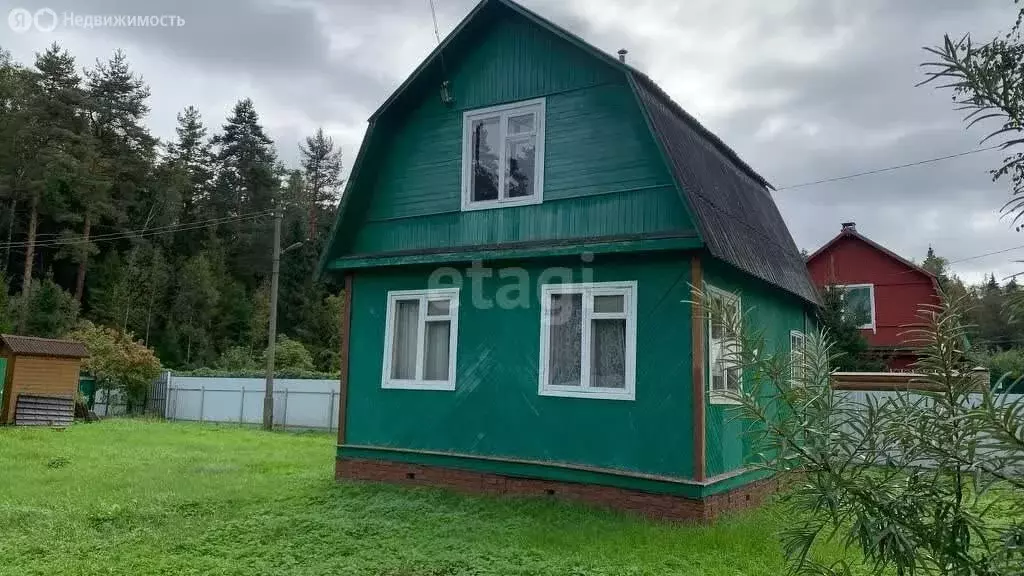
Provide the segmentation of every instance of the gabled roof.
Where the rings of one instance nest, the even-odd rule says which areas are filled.
[[[748,165],[729,147],[679,106],[645,74],[602,51],[573,34],[511,0],[482,0],[416,69],[370,118],[367,133],[342,198],[337,219],[321,259],[320,270],[324,269],[366,152],[375,124],[394,102],[422,76],[460,34],[491,5],[507,8],[625,74],[643,111],[653,135],[672,174],[708,251],[714,256],[754,276],[813,303],[818,303],[818,297],[803,260],[769,192],[771,185]]]
[[[926,269],[903,257],[861,234],[852,226],[844,226],[840,233],[807,257],[806,261],[808,264],[826,252],[831,247],[841,240],[846,239],[854,239],[866,244],[877,251],[898,262],[926,276],[934,282],[937,282],[937,277],[932,273]]]
[[[8,348],[14,355],[77,358],[87,358],[89,354],[84,345],[78,341],[50,339],[26,336],[3,334],[0,338],[0,342]]]

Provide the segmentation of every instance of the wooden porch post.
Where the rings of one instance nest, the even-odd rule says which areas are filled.
[[[691,324],[692,334],[692,395],[693,403],[692,420],[693,442],[693,479],[697,481],[705,481],[706,473],[705,372],[704,360],[705,356],[705,320],[701,292],[703,288],[703,274],[699,254],[693,254],[691,258],[691,281],[692,320]]]
[[[346,414],[348,394],[350,345],[351,312],[353,277],[352,272],[346,272],[344,278],[344,287],[343,308],[340,321],[340,380],[338,406],[338,437],[337,442],[340,447],[345,443],[346,435]]]

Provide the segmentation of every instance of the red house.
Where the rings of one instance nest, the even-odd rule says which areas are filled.
[[[845,312],[857,318],[869,345],[881,355],[890,370],[906,370],[916,359],[916,352],[905,341],[905,333],[909,326],[918,323],[917,313],[923,304],[939,304],[939,291],[936,277],[926,270],[858,233],[853,222],[843,223],[839,234],[808,257],[807,266],[814,283],[820,288],[830,285],[843,286]]]

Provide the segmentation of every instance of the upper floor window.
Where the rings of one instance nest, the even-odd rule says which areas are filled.
[[[870,284],[857,284],[836,287],[842,291],[842,306],[844,316],[854,323],[859,329],[874,329],[875,325],[874,285]]]
[[[540,203],[543,195],[544,133],[545,105],[544,98],[516,103],[469,111],[464,114],[462,178],[462,210],[468,210]]]

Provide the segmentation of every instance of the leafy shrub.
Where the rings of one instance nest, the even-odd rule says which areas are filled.
[[[266,372],[262,369],[238,370],[231,370],[211,368],[199,368],[192,370],[174,370],[172,375],[179,376],[231,378],[265,378]],[[332,380],[341,377],[339,372],[322,372],[292,369],[275,369],[275,378]]]
[[[979,363],[988,368],[992,376],[993,383],[1000,382],[1002,391],[1012,391],[1018,393],[1024,393],[1024,349],[1018,348],[1013,348],[1007,350],[991,353],[982,354],[976,359]]]
[[[237,346],[228,349],[222,354],[218,364],[219,369],[234,371],[242,371],[257,370],[258,368],[256,360],[252,355],[247,347]]]
[[[83,361],[83,369],[95,376],[98,388],[121,392],[127,401],[129,411],[143,403],[151,383],[161,372],[161,364],[153,351],[140,342],[133,340],[130,334],[112,328],[95,325],[88,321],[84,321],[76,328],[65,336],[69,339],[82,342],[91,356]]]
[[[312,356],[308,350],[299,341],[291,339],[284,335],[279,335],[276,342],[275,361],[275,369],[287,370],[312,371],[315,369]],[[263,355],[264,363],[266,362],[266,350]]]

